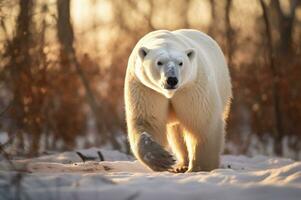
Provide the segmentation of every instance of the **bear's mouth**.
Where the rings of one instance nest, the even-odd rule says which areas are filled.
[[[164,84],[163,88],[168,90],[172,90],[177,89],[177,86],[172,86],[165,84]]]
[[[163,83],[161,84],[163,85],[161,85],[163,89],[162,93],[163,95],[164,93],[165,97],[170,98],[172,98],[176,91],[177,91],[178,87],[178,85],[174,86],[171,86],[167,84]]]

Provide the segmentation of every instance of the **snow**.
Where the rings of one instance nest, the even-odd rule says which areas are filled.
[[[301,199],[301,162],[297,162],[290,159],[261,156],[251,157],[227,155],[222,156],[221,168],[208,172],[204,172],[177,174],[168,172],[152,172],[132,157],[116,151],[105,150],[93,148],[91,149],[79,150],[83,155],[96,158],[95,160],[83,162],[81,160],[75,152],[66,152],[58,154],[48,155],[32,159],[14,160],[14,166],[22,173],[11,170],[8,163],[3,159],[0,163],[0,199],[24,199],[43,200],[62,199],[67,200],[71,199],[86,200],[94,199],[113,200],[158,200],[169,199],[178,200],[183,199],[228,200],[254,199],[258,200],[265,199],[282,200]],[[99,162],[97,155],[97,151],[101,151],[106,161]]]

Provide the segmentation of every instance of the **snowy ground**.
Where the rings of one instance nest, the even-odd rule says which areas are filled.
[[[222,157],[222,164],[221,168],[210,172],[203,172],[184,174],[175,174],[167,172],[159,173],[149,171],[137,161],[127,155],[114,151],[109,151],[101,150],[105,160],[104,162],[92,161],[82,162],[75,152],[68,152],[40,157],[35,159],[14,161],[14,166],[23,173],[13,171],[9,169],[9,164],[3,160],[0,163],[0,199],[8,199],[61,200],[59,199],[67,200],[72,199],[85,200],[101,199],[106,200],[134,200],[139,199],[148,200],[166,200],[194,199],[215,200],[219,199],[226,200],[236,200],[248,199],[265,200],[269,199],[278,200],[301,199],[301,162],[296,162],[290,159],[276,158],[272,158],[261,156],[250,158],[242,156],[234,156],[226,155]],[[99,149],[92,148],[87,150],[79,150],[83,155],[97,157],[97,152]]]

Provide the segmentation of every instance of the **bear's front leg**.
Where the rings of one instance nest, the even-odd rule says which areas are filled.
[[[188,156],[187,147],[184,138],[184,131],[180,124],[179,123],[175,123],[167,126],[168,143],[171,148],[177,159],[177,163],[173,168],[172,172],[179,173],[183,173],[187,171],[188,169]]]
[[[190,131],[192,132],[187,131],[185,134],[187,144],[190,148],[188,149],[189,153],[189,167],[187,171],[188,172],[206,171],[210,171],[218,168],[220,160],[220,155],[223,149],[224,143],[224,124],[221,119],[213,128],[214,129],[203,132],[201,132],[205,130],[199,130],[198,132]]]
[[[148,133],[144,132],[145,133],[142,133],[138,142],[137,149],[138,154],[141,160],[150,168],[155,171],[165,171],[171,169],[172,167],[175,163],[173,156],[160,145],[156,142],[153,139]]]
[[[136,158],[146,165],[146,166],[155,171],[166,171],[172,168],[175,162],[172,155],[164,149],[168,144],[166,134],[166,125],[168,106],[168,100],[163,96],[139,83],[136,79],[127,81],[125,86],[126,92],[125,100],[126,106],[126,115],[128,132],[128,136],[131,148]]]

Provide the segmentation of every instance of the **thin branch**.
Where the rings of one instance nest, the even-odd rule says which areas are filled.
[[[97,153],[99,157],[100,161],[104,161],[105,160],[103,154],[102,155],[101,151],[97,151]]]
[[[9,105],[8,105],[1,111],[0,112],[0,118],[8,111],[12,104],[12,102],[10,102]]]
[[[83,162],[89,161],[93,161],[97,158],[96,157],[83,155],[82,153],[78,152],[75,153],[81,158]]]
[[[1,17],[0,21],[2,29],[3,29],[4,35],[7,42],[9,45],[11,42],[11,38],[10,40],[9,35],[7,31],[7,30],[3,17]]]
[[[11,159],[10,155],[6,152],[1,143],[0,146],[0,154],[3,155],[4,158],[8,163],[13,170],[16,171],[16,168],[14,164],[11,160]]]
[[[153,13],[154,4],[152,0],[149,0],[150,10],[150,12],[148,13],[141,12],[137,5],[137,3],[132,0],[128,1],[127,1],[133,10],[134,9],[136,11],[145,19],[148,26],[151,30],[155,30],[155,28],[152,23],[152,19]]]
[[[299,0],[291,0],[290,7],[290,14],[289,12],[290,17],[293,17],[294,18],[297,6],[298,6],[298,3],[299,5],[301,1]]]
[[[83,154],[80,152],[76,152],[77,155],[81,158],[83,162],[89,161],[93,161],[96,160],[97,157],[91,156],[87,156]],[[97,153],[99,157],[100,161],[104,161],[104,157],[102,153],[100,152],[102,151],[97,151]]]

